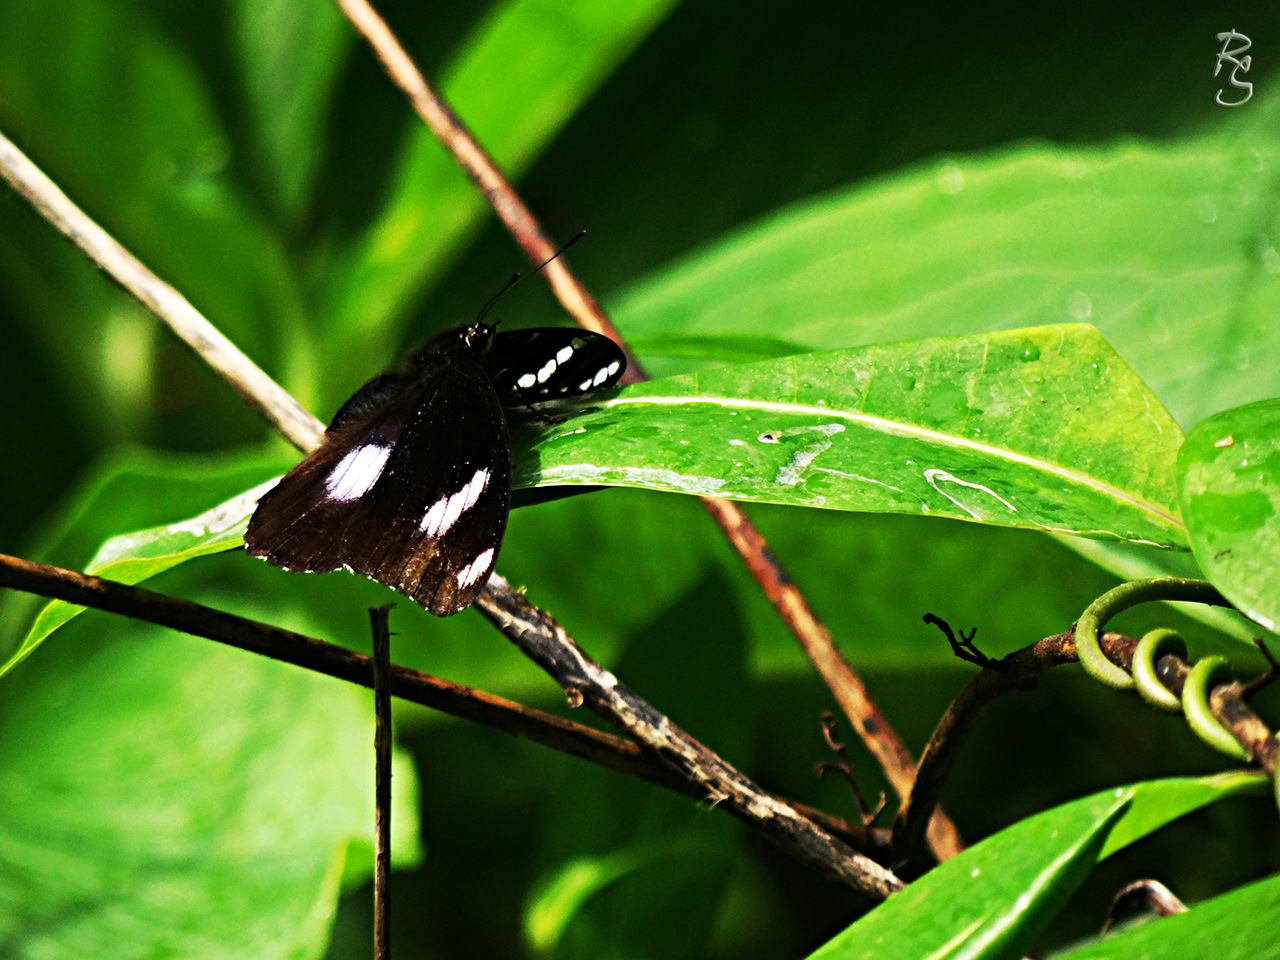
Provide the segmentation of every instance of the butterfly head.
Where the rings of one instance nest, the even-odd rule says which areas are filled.
[[[413,355],[412,366],[419,370],[432,368],[443,362],[453,362],[464,357],[479,363],[488,352],[496,333],[496,325],[477,320],[467,325],[458,327],[437,336],[430,340]]]
[[[478,355],[487,351],[492,342],[496,332],[497,322],[493,324],[486,323],[483,319],[479,319],[457,331],[466,349]]]

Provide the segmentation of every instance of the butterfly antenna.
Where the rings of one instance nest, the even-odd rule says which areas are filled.
[[[507,282],[504,287],[491,297],[481,309],[477,317],[477,323],[482,323],[498,301],[527,275],[517,272]],[[585,236],[586,231],[582,230],[565,243],[550,257],[537,266],[531,273],[540,272],[549,264],[561,256],[572,246]]]

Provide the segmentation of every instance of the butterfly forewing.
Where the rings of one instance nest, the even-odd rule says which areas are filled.
[[[523,330],[495,335],[492,327],[479,321],[435,337],[415,355],[407,372],[385,374],[368,382],[340,408],[321,444],[262,498],[245,534],[248,552],[291,571],[324,572],[343,567],[398,590],[439,616],[455,613],[472,603],[491,574],[504,533],[511,496],[511,459],[505,412],[550,399],[577,396],[615,383],[625,367],[624,355],[613,342],[597,334],[566,328]]]
[[[484,360],[484,367],[503,405],[514,407],[552,399],[576,396],[613,385],[625,370],[625,356],[612,340],[599,334],[572,328],[534,328],[502,332],[497,335]]]
[[[343,567],[399,590],[438,615],[451,615],[472,603],[492,571],[505,528],[510,496],[510,457],[503,411],[488,377],[467,351],[449,348],[421,354],[411,374],[377,377],[345,405],[321,444],[260,501],[245,538],[249,552],[290,570],[322,572]]]

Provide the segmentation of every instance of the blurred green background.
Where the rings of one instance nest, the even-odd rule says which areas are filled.
[[[1082,319],[1095,322],[1182,423],[1280,391],[1278,181],[1277,14],[1228,5],[1027,7],[525,2],[384,5],[387,18],[559,238],[588,229],[571,261],[658,374],[748,357],[763,339],[791,351]],[[216,3],[0,0],[0,127],[77,201],[322,417],[413,342],[468,319],[521,263],[518,254],[328,3],[294,0]],[[59,633],[3,684],[0,728],[0,955],[133,956],[129,944],[158,943],[154,955],[363,956],[368,937],[366,866],[360,811],[371,781],[362,699],[346,690],[93,613]],[[407,841],[395,885],[394,943],[401,956],[798,956],[840,928],[863,906],[796,867],[724,815],[506,737],[401,707],[400,739],[416,770],[423,863]],[[10,193],[0,193],[0,372],[6,447],[0,550],[80,567],[106,535],[188,517],[274,474],[295,456],[179,344]],[[851,816],[842,785],[811,775],[824,752],[816,716],[833,704],[693,500],[612,490],[515,513],[499,565],[632,687],[766,786]],[[759,508],[751,512],[913,751],[970,672],[919,619],[928,610],[977,633],[982,650],[996,656],[1066,627],[1115,576],[1045,535],[923,519]],[[977,838],[1037,809],[1115,783],[1224,766],[1179,724],[1063,669],[1032,696],[1012,697],[984,718],[944,798],[965,837]],[[1097,929],[1111,892],[1132,878],[1154,874],[1193,901],[1272,870],[1277,848],[1273,808],[1237,801],[1203,813],[1106,864],[1046,939],[1052,946]],[[351,577],[293,578],[233,553],[184,565],[151,586],[363,647],[366,608],[389,595]],[[565,710],[560,693],[468,612],[443,623],[401,605],[394,614],[397,660],[549,709]],[[1252,38],[1254,100],[1234,110],[1214,106],[1216,34],[1234,27]],[[526,282],[499,307],[507,325],[564,322],[545,290]],[[1182,624],[1195,647],[1233,642],[1172,612],[1140,610],[1121,627]],[[33,603],[2,597],[0,646],[19,642]],[[242,876],[266,861],[276,898],[248,895]],[[859,779],[872,795],[883,787],[868,757],[854,749]],[[341,890],[332,947],[325,947],[330,906]],[[1127,563],[1167,561],[1131,551]]]

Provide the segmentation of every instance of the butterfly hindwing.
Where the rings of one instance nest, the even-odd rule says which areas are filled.
[[[441,617],[472,604],[493,570],[504,533],[511,499],[511,459],[506,412],[551,399],[574,397],[616,383],[626,365],[622,351],[607,337],[570,328],[545,328],[496,333],[480,320],[431,339],[414,357],[406,372],[384,374],[368,382],[341,407],[320,445],[262,498],[246,532],[246,550],[278,566],[298,572],[325,572],[343,567],[398,590]]]
[[[438,615],[450,615],[472,604],[493,570],[505,530],[510,502],[511,462],[505,415],[484,372],[469,362],[450,365],[438,392],[421,406],[419,417],[407,428],[393,458],[391,480],[401,485],[401,508],[397,510],[388,549],[368,565],[377,572],[357,571],[399,589]],[[408,563],[399,562],[405,548],[413,554]]]
[[[506,524],[510,495],[510,458],[504,413],[489,379],[468,352],[446,341],[419,355],[413,373],[384,375],[372,381],[344,405],[320,445],[262,498],[245,537],[248,551],[288,570],[321,572],[344,567],[405,593],[437,615],[450,615],[470,605],[492,571]]]

